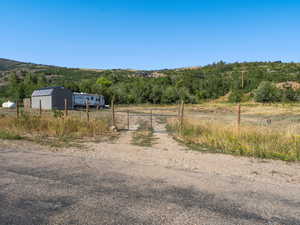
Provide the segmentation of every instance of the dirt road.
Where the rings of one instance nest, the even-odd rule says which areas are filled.
[[[25,142],[15,142],[1,141],[0,146],[0,225],[82,224],[86,225],[93,224],[102,225],[165,224],[175,225],[194,224],[279,224],[296,225],[300,224],[300,203],[299,164],[289,164],[273,161],[263,161],[222,155],[204,154],[196,152],[186,151],[185,147],[179,145],[166,134],[157,134],[157,142],[151,147],[143,147],[130,145],[130,132],[121,135],[120,139],[113,143],[90,143],[83,149],[67,149],[54,152],[47,148]]]

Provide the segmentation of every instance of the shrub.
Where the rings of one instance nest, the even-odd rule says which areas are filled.
[[[241,102],[243,97],[243,95],[242,91],[239,90],[235,90],[233,91],[229,94],[228,101],[234,103]]]
[[[0,139],[14,140],[18,140],[22,139],[22,137],[16,134],[15,134],[12,132],[7,131],[3,130],[3,132],[1,129],[0,134]]]
[[[286,88],[282,90],[280,90],[281,97],[281,101],[286,102],[292,101],[296,101],[298,97],[298,95],[297,91],[296,91],[291,88]]]
[[[262,81],[256,90],[254,90],[254,100],[257,102],[264,102],[262,103],[269,102],[275,102],[280,100],[280,90],[277,88],[276,88],[274,84],[268,81]]]
[[[53,116],[56,118],[61,118],[65,115],[64,114],[62,111],[58,110],[53,110],[52,113],[53,111]]]

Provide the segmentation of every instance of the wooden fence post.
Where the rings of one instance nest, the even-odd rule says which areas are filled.
[[[238,104],[237,115],[238,113],[237,118],[237,128],[239,132],[240,129],[241,115],[241,104],[240,103]]]
[[[19,101],[16,101],[16,109],[17,119],[19,119]]]
[[[127,119],[128,131],[130,128],[130,120],[129,115],[130,113],[128,109],[127,111]]]
[[[67,99],[64,99],[64,104],[65,114],[64,112],[66,118],[68,115],[68,103]]]
[[[113,97],[111,102],[111,106],[112,120],[112,126],[115,126],[115,114],[114,101],[114,97]]]
[[[180,121],[181,108],[181,104],[179,100],[178,102],[178,118]]]
[[[90,118],[89,117],[89,103],[87,99],[86,102],[86,111],[87,119],[88,123]]]
[[[42,103],[40,99],[39,101],[39,116],[43,115],[42,114]]]
[[[182,99],[181,103],[181,107],[180,120],[180,130],[182,133],[183,125],[184,120],[183,122],[184,112],[184,102]]]
[[[152,108],[150,111],[150,127],[152,131],[153,127],[153,123],[152,125],[153,121],[152,114]]]

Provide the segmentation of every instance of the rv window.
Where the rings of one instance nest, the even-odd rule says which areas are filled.
[[[91,100],[94,100],[94,97],[91,97]]]
[[[86,97],[87,100],[89,100],[89,97]]]

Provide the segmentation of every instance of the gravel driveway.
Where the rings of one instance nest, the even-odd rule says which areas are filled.
[[[72,151],[64,151],[54,152],[44,147],[37,146],[29,147],[28,143],[18,142],[14,143],[6,142],[0,146],[0,225],[9,225],[80,224],[85,225],[94,224],[101,225],[168,224],[172,225],[197,224],[221,224],[275,224],[300,225],[300,183],[276,182],[270,180],[255,180],[243,175],[210,172],[204,169],[195,171],[169,165],[148,163],[141,158],[135,161],[130,161],[115,157],[108,158],[106,154],[100,154],[96,157],[90,157],[91,153],[83,154],[77,154]],[[118,150],[126,144],[110,144],[111,151]],[[142,151],[138,148],[131,151]],[[149,152],[149,148],[144,150]]]

